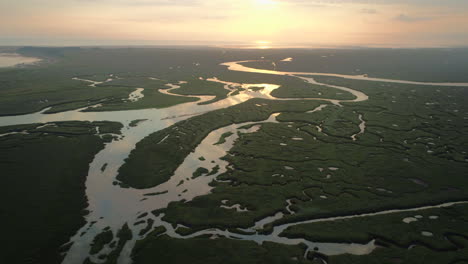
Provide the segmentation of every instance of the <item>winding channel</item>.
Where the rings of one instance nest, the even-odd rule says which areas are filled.
[[[89,205],[88,209],[90,213],[85,217],[87,222],[70,240],[71,247],[66,254],[63,263],[83,263],[88,256],[93,262],[103,263],[97,256],[111,251],[110,245],[106,245],[102,251],[94,255],[89,254],[93,239],[106,228],[110,228],[114,235],[127,223],[133,234],[133,238],[126,242],[117,263],[131,263],[131,252],[136,241],[143,238],[148,234],[139,235],[145,226],[134,224],[139,221],[152,219],[154,223],[153,227],[164,226],[168,236],[183,239],[206,235],[253,241],[260,244],[267,241],[290,245],[305,244],[308,248],[304,254],[313,249],[326,255],[333,255],[349,253],[358,255],[371,253],[376,247],[374,240],[366,244],[332,243],[318,243],[300,238],[293,239],[280,236],[287,227],[299,224],[367,216],[450,206],[455,203],[401,210],[392,210],[371,214],[310,220],[275,226],[272,233],[267,235],[259,234],[258,230],[267,224],[285,216],[281,212],[258,221],[253,227],[243,230],[248,234],[239,234],[217,229],[207,229],[185,236],[178,234],[172,224],[162,221],[163,215],[154,216],[151,211],[167,207],[170,202],[185,200],[189,201],[198,196],[209,194],[212,188],[208,184],[225,171],[229,164],[220,158],[226,155],[238,137],[237,133],[255,133],[264,122],[277,122],[276,117],[281,113],[275,113],[263,122],[251,122],[231,125],[212,131],[184,161],[168,181],[153,188],[143,189],[123,188],[115,184],[117,173],[137,143],[150,134],[173,125],[177,129],[177,122],[211,111],[239,104],[253,98],[263,98],[273,100],[311,100],[326,101],[338,105],[343,102],[361,102],[369,99],[366,94],[349,88],[316,82],[312,77],[302,77],[318,75],[371,81],[428,85],[451,86],[468,86],[468,83],[427,83],[334,74],[271,71],[251,68],[242,65],[243,61],[223,63],[230,70],[235,71],[294,76],[309,83],[349,92],[356,97],[351,100],[341,100],[317,98],[275,98],[270,93],[280,86],[273,84],[246,84],[227,82],[214,78],[206,80],[225,84],[231,94],[228,98],[206,105],[199,104],[213,99],[213,96],[187,96],[199,98],[197,102],[186,103],[162,109],[150,109],[102,112],[83,112],[86,108],[51,114],[44,114],[48,109],[25,115],[0,117],[0,126],[68,121],[108,121],[119,122],[124,125],[120,137],[105,145],[104,149],[97,153],[90,165],[86,182],[86,194]],[[199,167],[207,168],[215,173],[193,178],[192,173]],[[141,87],[130,95],[127,103],[131,103],[145,95]],[[162,93],[174,95],[171,91],[180,87],[183,82],[167,85],[171,89],[161,89]],[[228,132],[234,133],[223,143],[215,145],[221,135]],[[97,89],[96,81],[74,78],[77,81],[86,82]],[[327,105],[322,105],[308,112],[313,113],[322,110]],[[245,88],[236,95],[231,95],[236,87]],[[134,120],[145,120],[133,126],[128,125]],[[289,214],[295,213],[289,209],[290,201],[285,201]],[[264,87],[260,90],[248,89],[254,87]],[[247,125],[251,125],[249,129],[241,128]],[[233,210],[226,206],[225,210]]]

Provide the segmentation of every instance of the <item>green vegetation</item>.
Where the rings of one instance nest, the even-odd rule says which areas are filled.
[[[125,245],[128,241],[132,239],[133,235],[129,227],[128,228],[128,224],[124,224],[120,230],[118,231],[116,236],[118,241],[116,245],[114,241],[111,245],[112,251],[106,255],[106,254],[99,255],[98,258],[105,261],[102,263],[109,264],[116,264],[121,253]],[[95,264],[89,259],[91,258],[86,258],[84,262],[84,264]],[[93,250],[94,246],[93,247],[91,250]]]
[[[348,104],[344,107],[329,106],[316,113],[287,112],[278,116],[279,124],[263,124],[258,133],[242,134],[226,158],[233,168],[217,178],[221,180],[231,180],[231,184],[221,183],[211,183],[216,187],[210,195],[198,197],[188,203],[171,203],[165,212],[164,220],[185,224],[196,230],[213,226],[221,228],[252,226],[255,221],[280,211],[287,213],[285,209],[287,199],[293,199],[291,208],[297,214],[289,215],[273,224],[309,219],[398,208],[407,208],[468,198],[465,176],[468,169],[466,149],[468,143],[462,135],[468,133],[464,125],[464,113],[468,110],[463,102],[467,92],[464,88],[446,88],[397,85],[376,86],[371,83],[342,81],[353,87],[368,93],[371,100],[357,104]],[[216,208],[222,200],[229,200],[247,207],[250,211],[240,214]],[[359,131],[358,114],[362,114],[366,124],[366,130],[355,142],[350,137]],[[318,132],[317,125],[323,126],[323,132]],[[425,103],[437,103],[437,107]],[[286,166],[294,169],[289,171]]]
[[[180,84],[180,88],[171,91],[175,94],[186,95],[211,95],[216,97],[209,101],[200,104],[207,104],[215,102],[226,98],[229,91],[225,89],[223,84],[203,80],[195,79],[191,79],[184,83]]]
[[[148,120],[146,119],[136,119],[138,120],[134,120],[129,123],[130,128],[131,127],[135,127],[140,123]]]
[[[164,194],[169,192],[167,191],[161,191],[163,192],[158,192],[145,194],[145,196],[154,196]]]
[[[236,72],[228,71],[219,73],[219,79],[224,81],[246,83],[264,83],[281,85],[280,87],[272,92],[271,95],[278,98],[313,98],[336,99],[348,100],[349,99],[354,99],[354,96],[348,93],[320,85],[311,84],[296,77],[289,76],[271,75],[252,73]],[[255,91],[259,91],[262,87],[252,87],[248,89]],[[231,95],[235,95],[245,89],[238,89]]]
[[[260,91],[264,89],[264,87],[250,87],[249,89],[253,91]]]
[[[192,177],[192,179],[194,179],[203,175],[204,174],[205,174],[209,173],[208,169],[202,167],[198,167],[200,168],[197,168],[195,172],[193,172]]]
[[[196,98],[188,98],[160,94],[157,90],[167,88],[164,81],[150,80],[149,77],[157,77],[172,81],[177,81],[191,77],[191,70],[183,73],[177,70],[170,70],[171,64],[178,61],[173,59],[175,54],[180,54],[179,50],[163,49],[121,49],[47,48],[30,48],[17,50],[21,54],[45,58],[45,62],[38,65],[21,68],[10,68],[0,69],[0,115],[8,115],[35,112],[48,107],[53,107],[47,112],[56,112],[80,108],[97,104],[103,104],[103,106],[91,110],[100,111],[166,107],[180,103],[196,101]],[[186,55],[182,64],[187,64],[193,68],[192,62],[200,57],[200,61],[207,60],[202,58],[206,53],[199,54],[193,51],[185,51]],[[143,92],[144,98],[136,102],[126,102],[127,97],[136,88],[146,88]],[[114,80],[90,88],[90,83],[71,79],[75,77],[103,82],[109,78]],[[207,57],[212,61],[212,55]]]
[[[323,98],[332,99],[347,100],[351,100],[355,98],[352,94],[335,89],[331,89],[324,86],[318,85],[313,85],[305,82],[301,80],[297,79],[297,82],[301,81],[303,83],[297,83],[290,81],[292,83],[285,86],[282,86],[271,93],[271,95],[280,98]]]
[[[21,68],[10,68],[0,69],[0,115],[8,115],[35,112],[51,106],[50,112],[55,112],[75,109],[97,104],[104,105],[89,111],[121,110],[166,107],[177,104],[196,101],[196,98],[179,97],[161,94],[157,90],[169,88],[164,84],[189,81],[173,92],[182,94],[213,95],[217,97],[212,102],[226,97],[228,91],[223,89],[223,85],[198,79],[214,77],[227,81],[246,83],[274,83],[282,86],[273,92],[273,96],[282,97],[293,97],[350,98],[348,94],[321,86],[309,84],[290,76],[281,76],[251,73],[233,72],[218,65],[222,62],[249,59],[263,56],[268,59],[279,60],[289,55],[294,58],[294,62],[276,63],[281,70],[292,70],[357,74],[367,73],[372,76],[413,80],[450,81],[467,81],[466,63],[467,49],[455,49],[451,51],[432,49],[424,50],[389,50],[339,51],[321,50],[317,51],[273,50],[256,51],[238,50],[204,49],[199,50],[160,48],[125,48],[117,49],[89,48],[38,48],[31,47],[18,50],[21,54],[44,58],[44,62],[38,65]],[[144,88],[144,97],[136,102],[127,102],[128,95],[136,88]],[[99,81],[105,81],[110,78],[113,80],[90,88],[90,83],[71,79],[75,77]],[[266,63],[252,62],[247,65],[266,67]],[[380,63],[387,60],[392,60],[391,64]],[[442,59],[449,64],[439,64]],[[428,59],[437,63],[427,63]],[[327,58],[321,58],[325,53]]]
[[[282,210],[287,215],[285,199],[292,199],[294,215],[289,215],[273,224],[331,216],[378,211],[388,209],[413,207],[467,199],[467,188],[464,176],[468,170],[465,150],[468,142],[462,136],[467,128],[464,124],[466,89],[460,88],[423,87],[411,85],[386,85],[379,87],[372,83],[323,78],[327,82],[342,85],[341,81],[370,95],[371,100],[357,104],[347,104],[343,108],[330,106],[311,114],[292,111],[278,115],[279,124],[263,124],[258,133],[242,134],[226,158],[233,168],[218,178],[232,183],[211,183],[215,187],[209,195],[198,197],[188,203],[171,203],[165,212],[164,220],[189,226],[192,231],[213,227],[223,228],[250,227],[258,220]],[[415,237],[426,244],[429,238],[421,237],[421,230],[430,226],[425,226],[411,232],[403,228],[383,224],[396,222],[390,217],[381,215],[381,220],[374,223],[372,218],[356,227],[353,223],[345,224],[342,229],[357,231],[350,234],[331,224],[321,232],[322,223],[315,224],[314,228],[301,229],[300,236],[308,231],[322,236],[309,236],[327,241],[323,236],[337,242],[367,242],[373,237],[385,237],[385,230],[390,231],[394,239],[406,239],[405,245]],[[398,246],[375,251],[376,257],[340,256],[328,258],[335,263],[346,263],[347,258],[353,261],[377,261],[382,254],[396,258],[400,253],[400,258],[408,264],[417,257],[436,255],[444,243],[439,239],[429,248],[416,249],[419,253],[406,255]],[[218,207],[223,199],[246,206],[250,210],[241,214]],[[365,131],[355,142],[350,137],[359,131],[359,113],[367,123]],[[430,263],[436,263],[444,256],[458,259],[463,253],[442,253]],[[432,230],[442,230],[445,222],[440,222],[441,229],[435,224]],[[460,210],[452,215],[466,215]],[[315,126],[322,126],[323,131],[319,132]],[[464,225],[456,221],[451,226]],[[398,217],[399,225],[404,225]],[[285,165],[294,169],[289,171]],[[464,231],[457,229],[457,234]]]
[[[313,263],[304,259],[303,254],[304,249],[299,246],[285,246],[272,243],[265,243],[262,247],[254,242],[239,241],[222,238],[214,240],[207,238],[181,239],[174,239],[162,234],[162,236],[151,236],[143,241],[139,241],[133,252],[134,263],[139,264],[152,263],[156,260],[166,263],[192,263],[197,264],[240,263]]]
[[[392,245],[403,248],[407,248],[413,245],[419,245],[433,250],[442,251],[453,251],[458,249],[459,244],[453,238],[468,238],[468,228],[465,223],[468,218],[467,209],[468,205],[457,205],[447,208],[426,210],[356,218],[352,219],[323,222],[293,226],[283,232],[282,236],[291,237],[305,237],[312,241],[333,242],[367,243],[373,239],[375,239],[384,244]],[[430,232],[432,235],[424,237],[423,232]],[[402,221],[407,218],[413,222],[407,223]]]
[[[141,230],[139,234],[140,236],[144,235],[152,229],[154,222],[154,220],[152,219],[148,219],[147,222],[147,226],[143,229]]]
[[[133,235],[127,224],[124,224],[124,225],[117,233],[118,242],[114,250],[108,255],[106,260],[105,263],[108,264],[116,264],[119,256],[122,251],[123,248],[127,242],[128,241],[132,239]]]
[[[135,245],[132,251],[133,253],[138,252],[142,249],[145,248],[149,241],[153,240],[154,238],[159,236],[167,231],[165,227],[161,226],[157,226],[148,234],[147,234],[145,238],[141,240],[137,240]]]
[[[144,97],[135,102],[128,101],[128,94],[119,100],[107,101],[103,102],[102,106],[90,109],[87,111],[109,111],[126,110],[152,108],[163,108],[172,106],[177,104],[196,101],[199,100],[196,98],[182,97],[163,94],[159,92],[159,89],[167,89],[166,83],[164,81],[148,79],[150,77],[125,77],[122,79],[117,79],[97,86],[96,89],[105,89],[111,87],[128,87],[133,89],[129,92],[133,92],[137,88],[145,88],[142,92]]]
[[[276,101],[254,99],[238,105],[196,116],[154,133],[139,142],[119,171],[118,179],[126,186],[140,189],[152,187],[167,181],[182,162],[211,131],[228,125],[267,119],[271,114],[280,112],[277,123],[264,123],[256,133],[240,134],[233,147],[223,159],[229,163],[228,170],[212,182],[210,194],[172,203],[153,214],[164,213],[163,220],[188,227],[176,229],[182,235],[208,228],[230,229],[240,233],[260,219],[281,212],[286,216],[262,228],[259,233],[269,233],[275,225],[304,220],[421,206],[468,199],[468,157],[467,88],[393,84],[314,76],[318,82],[353,88],[369,95],[369,101],[343,104],[343,108],[319,101]],[[199,50],[163,49],[25,48],[19,52],[47,58],[43,65],[14,69],[0,69],[0,115],[27,113],[50,107],[49,113],[99,104],[103,105],[86,111],[107,111],[165,107],[198,99],[161,94],[158,90],[168,88],[166,84],[188,81],[172,92],[184,95],[211,95],[216,97],[209,103],[226,98],[228,91],[220,84],[203,80],[212,77],[239,83],[267,83],[281,85],[271,95],[282,98],[315,98],[353,99],[351,94],[323,86],[310,84],[293,77],[228,71],[221,62],[263,57],[276,61],[278,69],[290,71],[308,71],[356,74],[413,80],[450,81],[467,81],[467,50],[363,50],[341,51],[268,50],[262,51],[207,49]],[[85,207],[84,182],[91,159],[112,136],[101,138],[95,135],[97,125],[101,133],[118,134],[122,125],[108,122],[67,122],[35,129],[38,125],[0,127],[0,134],[26,130],[31,134],[0,136],[0,169],[5,172],[3,199],[5,224],[10,227],[4,237],[8,242],[1,259],[9,263],[60,263],[62,256],[58,254],[69,246],[60,247],[84,224]],[[468,259],[467,249],[466,204],[454,207],[301,225],[289,228],[282,235],[290,237],[304,237],[313,241],[366,243],[373,239],[381,246],[368,255],[322,256],[311,251],[304,257],[304,247],[250,242],[223,238],[211,239],[207,236],[188,239],[175,239],[167,236],[163,227],[154,228],[154,220],[136,222],[145,226],[139,235],[148,234],[145,239],[138,241],[132,253],[135,263],[184,263],[298,263],[331,263],[465,263]],[[126,242],[134,236],[126,223],[115,235],[107,229],[95,238],[90,252],[96,253],[115,236],[118,240],[109,256],[97,256],[109,263],[115,263]],[[192,176],[215,175],[221,168],[212,161],[214,168],[198,168]],[[144,97],[135,103],[126,99],[137,88],[144,88]],[[248,211],[239,212],[219,207],[227,199],[230,205],[239,204]],[[269,61],[246,63],[251,66],[266,68],[275,67]],[[87,82],[72,80],[73,77],[107,82],[91,87]],[[405,224],[402,219],[422,215],[416,222]],[[319,112],[306,113],[322,104],[328,105]],[[231,133],[224,133],[217,144],[222,144]],[[364,133],[357,135],[360,131],[361,118],[365,123]],[[294,57],[293,62],[277,62],[286,57]],[[141,120],[133,120],[129,126],[136,126]],[[440,63],[446,57],[449,65]],[[145,195],[161,195],[163,191]],[[256,92],[262,87],[251,87]]]
[[[91,246],[90,253],[90,254],[94,254],[93,255],[98,253],[103,249],[104,245],[109,244],[113,239],[113,234],[111,230],[106,230],[99,234],[95,237]]]
[[[27,130],[29,134],[14,134],[0,137],[0,165],[3,190],[0,195],[1,200],[5,201],[2,206],[2,214],[3,222],[7,227],[3,233],[3,247],[0,259],[6,263],[60,263],[63,257],[60,253],[67,247],[61,248],[85,223],[84,217],[86,213],[87,202],[85,196],[85,181],[89,166],[95,154],[104,147],[104,140],[95,135],[97,125],[101,131],[106,131],[118,134],[122,125],[108,122],[91,123],[85,122],[58,122],[53,126],[37,128],[41,125],[31,125],[4,127],[0,127],[0,134],[10,132]]]
[[[227,138],[233,135],[235,133],[233,133],[229,131],[227,132],[226,132],[221,135],[219,140],[217,140],[219,141],[213,144],[216,145],[222,144],[226,142],[226,138]]]
[[[213,175],[217,173],[218,173],[219,169],[220,169],[219,165],[216,165],[216,166],[212,168],[212,170],[206,175],[208,176]]]
[[[459,261],[468,258],[468,252],[465,248],[468,244],[468,231],[466,224],[467,216],[467,205],[459,205],[448,208],[435,209],[359,218],[294,226],[282,233],[288,237],[306,237],[314,241],[324,241],[357,242],[366,243],[373,239],[377,239],[377,243],[383,246],[374,250],[371,254],[364,256],[358,256],[346,255],[329,257],[328,261],[333,264],[346,263],[385,263],[393,261],[399,261],[396,263],[464,263]],[[411,218],[411,223],[402,222],[406,218]],[[425,237],[422,232],[428,232]]]
[[[240,123],[250,121],[262,121],[267,119],[272,113],[286,111],[297,111],[302,112],[311,110],[318,106],[320,102],[308,101],[281,101],[275,102],[263,99],[253,99],[241,104],[231,107],[214,111],[182,121],[171,127],[159,131],[150,135],[138,143],[123,166],[119,170],[119,174],[116,178],[134,188],[147,188],[155,186],[168,180],[176,169],[190,152],[213,130],[235,123]],[[179,146],[180,150],[173,152],[174,146]],[[159,142],[164,138],[166,138],[162,143],[154,144]],[[255,106],[263,103],[262,107]]]
[[[407,249],[395,247],[387,248],[378,248],[371,254],[362,256],[344,255],[335,256],[328,258],[330,264],[369,264],[390,263],[413,264],[430,264],[449,263],[464,264],[468,262],[466,245],[466,242],[463,242],[463,248],[461,248],[457,251],[434,251],[423,247],[417,246],[409,250]]]
[[[235,95],[241,94],[239,93],[245,89],[237,88],[239,89],[236,89],[232,94],[231,92],[231,96],[237,96]]]
[[[355,75],[367,74],[372,77],[418,81],[447,82],[468,82],[468,76],[467,66],[468,58],[468,48],[453,49],[432,49],[318,49],[314,50],[308,49],[270,50],[263,51],[261,56],[265,57],[266,61],[244,63],[251,67],[266,69],[275,69],[271,61],[276,61],[276,70],[292,72],[309,72],[332,73]],[[292,62],[279,62],[288,57],[294,58]],[[248,59],[258,58],[258,50],[255,54]]]

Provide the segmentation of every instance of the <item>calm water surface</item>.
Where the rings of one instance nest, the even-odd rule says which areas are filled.
[[[30,64],[39,62],[40,60],[39,58],[29,57],[25,57],[18,54],[10,53],[0,53],[0,67],[12,67],[21,64]]]

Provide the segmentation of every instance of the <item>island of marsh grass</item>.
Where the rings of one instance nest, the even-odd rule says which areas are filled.
[[[247,66],[256,68],[292,72],[309,72],[332,73],[355,75],[367,74],[372,77],[416,81],[439,82],[468,82],[468,48],[451,49],[437,48],[430,49],[320,49],[314,50],[308,49],[266,50],[262,52],[263,60],[244,63]],[[291,62],[280,61],[289,57],[293,59]],[[252,56],[248,60],[256,58],[261,59],[257,56]],[[271,64],[275,61],[275,65]]]
[[[137,109],[156,108],[164,108],[183,103],[197,101],[198,98],[183,97],[164,94],[159,92],[159,89],[169,89],[166,85],[166,81],[148,79],[150,77],[120,77],[123,79],[116,79],[112,81],[97,85],[96,89],[112,87],[127,87],[133,89],[128,92],[131,93],[137,88],[145,88],[142,92],[144,97],[135,102],[128,101],[128,93],[122,98],[118,100],[105,101],[101,103],[102,106],[88,109],[87,111],[113,111]]]
[[[184,83],[180,84],[180,88],[173,90],[173,93],[183,95],[208,95],[215,96],[215,98],[209,101],[201,103],[203,104],[207,104],[215,102],[226,98],[229,91],[225,89],[223,84],[197,79],[191,79]]]
[[[304,258],[304,248],[300,246],[286,246],[273,243],[265,243],[261,246],[252,241],[239,241],[221,238],[213,240],[208,238],[178,239],[174,239],[164,235],[148,236],[145,240],[138,242],[132,254],[134,263],[138,264],[151,263],[156,259],[164,263],[197,263],[195,264],[225,263],[314,263],[312,261]]]
[[[321,98],[328,99],[347,100],[351,100],[356,98],[351,94],[346,92],[320,85],[311,84],[299,79],[295,79],[299,81],[296,81],[289,80],[288,83],[273,91],[270,95],[280,98]]]
[[[207,52],[181,51],[162,49],[105,49],[29,48],[18,51],[26,55],[38,55],[51,58],[52,62],[26,68],[12,68],[0,70],[0,115],[8,115],[34,112],[52,106],[51,112],[62,111],[84,107],[100,103],[109,104],[99,110],[117,110],[165,107],[186,102],[196,101],[196,98],[186,98],[161,94],[157,91],[162,85],[148,77],[161,77],[167,80],[182,80],[179,78],[193,78],[190,71],[183,73],[179,71],[169,69],[171,63],[178,62],[173,59],[173,55],[181,52],[186,54],[183,58],[183,63],[188,64],[207,55]],[[122,103],[136,87],[145,88],[143,100],[133,103]],[[71,79],[75,77],[99,81],[103,81],[109,78],[114,78],[114,81],[95,87],[89,87],[90,83]],[[123,79],[116,79],[120,74]],[[209,55],[208,60],[213,58]]]
[[[403,248],[407,248],[413,245],[417,245],[438,251],[454,251],[460,248],[456,238],[461,238],[468,239],[468,228],[465,223],[468,217],[468,206],[462,204],[444,208],[440,208],[416,211],[364,217],[307,224],[298,225],[288,228],[281,235],[292,238],[297,237],[307,238],[312,241],[330,242],[366,243],[375,238],[383,244],[388,244]],[[412,221],[407,224],[403,220]],[[463,244],[468,243],[467,240]]]
[[[219,72],[217,76],[220,80],[239,83],[258,84],[266,83],[279,85],[280,87],[272,92],[271,95],[278,98],[320,98],[329,99],[350,100],[355,98],[352,94],[324,86],[323,85],[311,84],[303,80],[296,77],[280,75],[270,75],[264,74],[229,71],[225,69]],[[252,87],[251,90],[256,91],[261,91],[260,87]]]
[[[256,221],[280,211],[286,214],[286,200],[292,198],[294,215],[288,215],[276,224],[323,217],[345,215],[389,209],[414,207],[466,199],[468,188],[465,177],[468,171],[467,155],[463,152],[467,145],[466,137],[462,136],[466,128],[464,118],[467,109],[463,103],[465,90],[458,88],[446,88],[397,85],[366,88],[357,84],[372,98],[365,102],[338,107],[330,105],[316,113],[286,112],[278,116],[279,124],[263,124],[258,132],[250,134],[241,134],[239,139],[225,158],[231,165],[226,173],[217,178],[231,183],[211,183],[215,187],[210,195],[199,197],[188,203],[171,203],[165,212],[164,220],[181,223],[196,230],[215,226],[220,228],[249,227]],[[219,207],[221,200],[229,200],[249,208],[248,212],[236,213]],[[352,141],[351,136],[359,131],[358,113],[362,115],[366,123],[365,132],[357,137],[357,141]],[[408,100],[409,94],[418,94],[417,104]],[[425,102],[437,102],[437,108]],[[319,125],[323,127],[322,132],[317,129]]]
[[[399,263],[417,263],[457,263],[456,261],[467,257],[466,245],[468,245],[468,235],[464,223],[466,216],[466,205],[458,205],[453,207],[440,209],[434,209],[352,219],[326,222],[295,226],[286,230],[282,235],[290,237],[306,238],[312,241],[348,243],[366,243],[373,239],[377,239],[380,246],[368,255],[357,256],[353,255],[324,256],[318,255],[329,263],[333,264],[350,263],[386,263],[397,259]],[[164,236],[151,236],[140,242],[133,252],[133,257],[136,263],[148,261],[148,254],[155,254],[161,250],[161,243],[155,242],[159,240],[170,241],[168,247],[172,243],[185,243],[192,246],[200,245],[204,243],[214,243],[222,246],[224,250],[229,250],[233,247],[225,244],[243,244],[247,245],[252,242],[239,241],[220,238],[213,241],[207,238],[183,239],[174,239]],[[255,252],[252,256],[241,256],[247,261],[264,261],[258,259],[262,252],[269,249],[273,244],[278,252],[299,253],[305,249],[298,248],[294,249],[289,246],[270,243],[265,243],[261,246],[258,245],[251,249]],[[188,257],[209,262],[211,258],[206,259],[206,249],[196,251],[188,251]],[[407,217],[412,217],[418,220],[409,224],[401,221]],[[310,252],[306,256],[311,262],[316,255]],[[429,232],[434,236],[425,236],[422,232]],[[170,256],[175,256],[176,254],[165,252]],[[316,262],[311,263],[324,263],[315,258]]]
[[[193,263],[305,263],[318,264],[326,262],[331,264],[366,263],[372,264],[383,263],[421,264],[426,263],[432,264],[447,263],[463,263],[467,253],[466,247],[468,243],[462,236],[452,235],[450,240],[456,242],[459,249],[440,251],[431,249],[423,245],[415,245],[409,249],[385,243],[368,255],[350,255],[326,256],[312,252],[304,253],[305,249],[302,245],[294,246],[283,245],[267,242],[261,245],[248,241],[231,240],[224,238],[212,239],[206,238],[174,239],[162,234],[165,230],[159,230],[142,240],[138,241],[132,253],[133,263],[150,263],[156,258],[172,263],[181,263],[189,261]],[[182,249],[185,254],[178,254]]]
[[[204,174],[208,174],[209,172],[209,170],[205,168],[201,167],[199,167],[199,169],[198,167],[194,173],[193,171],[192,177],[193,179],[201,176]]]
[[[285,230],[282,235],[289,237],[305,237],[311,240],[331,242],[333,241],[366,243],[375,238],[381,246],[369,255],[361,256],[346,255],[329,257],[328,263],[378,263],[385,263],[398,260],[398,263],[458,263],[457,260],[468,259],[468,230],[466,224],[467,216],[467,205],[457,205],[452,207],[374,216],[310,224],[298,225]],[[411,223],[405,223],[402,219],[411,219]]]
[[[104,247],[105,245],[111,243],[114,237],[113,234],[114,233],[110,230],[106,230],[102,232],[95,237],[92,244],[91,243],[91,248],[89,253],[94,255],[95,254],[99,253]]]
[[[84,215],[86,214],[87,201],[85,195],[85,181],[89,167],[96,153],[103,148],[106,138],[102,139],[95,134],[98,126],[102,133],[119,134],[122,126],[116,123],[104,122],[58,122],[53,126],[37,128],[41,125],[29,125],[5,127],[0,127],[0,134],[25,130],[30,134],[14,134],[0,137],[0,166],[4,188],[0,195],[2,200],[6,201],[2,207],[4,225],[8,226],[3,235],[4,242],[1,258],[5,263],[60,263],[63,257],[61,253],[67,249],[62,247],[85,223]]]
[[[159,93],[157,89],[164,89],[166,83],[189,82],[173,92],[185,95],[210,95],[217,96],[210,103],[225,98],[228,92],[221,84],[200,80],[199,77],[207,78],[218,77],[223,80],[244,83],[272,83],[282,85],[272,95],[279,97],[315,97],[349,99],[350,95],[316,85],[311,85],[294,77],[248,73],[232,72],[218,65],[223,62],[249,58],[252,54],[246,51],[231,51],[227,53],[214,49],[189,50],[156,48],[152,49],[51,48],[28,48],[17,51],[25,55],[48,58],[46,63],[24,68],[14,68],[0,69],[0,115],[9,115],[31,113],[50,107],[49,113],[76,109],[98,104],[103,106],[88,111],[107,111],[166,107],[186,102],[194,102],[196,98],[172,96]],[[144,88],[144,97],[136,102],[127,102],[127,97],[137,88]],[[96,81],[111,81],[91,87],[89,82],[73,80],[74,77]]]
[[[126,222],[122,227],[117,233],[116,236],[118,240],[118,241],[114,247],[112,247],[113,249],[109,254],[100,256],[103,259],[105,259],[105,263],[108,264],[116,264],[121,253],[125,245],[128,241],[132,239],[135,234],[131,234],[133,233]],[[92,263],[89,259],[86,259],[84,264],[92,264]]]
[[[143,122],[147,121],[147,119],[136,119],[138,120],[134,120],[129,123],[130,128],[131,127],[134,127],[139,126],[137,125]]]
[[[466,248],[467,244],[465,240],[463,248],[456,251],[435,251],[421,246],[417,246],[409,250],[405,248],[391,247],[384,247],[376,249],[375,251],[368,255],[357,256],[353,255],[339,255],[326,258],[328,263],[333,264],[369,264],[390,263],[413,264],[428,264],[451,263],[463,264],[467,262],[467,255],[468,253]]]
[[[286,111],[306,111],[311,110],[318,106],[320,102],[306,101],[280,101],[276,102],[262,99],[254,99],[232,107],[218,110],[180,122],[173,126],[159,131],[150,135],[138,143],[136,149],[132,151],[125,163],[119,170],[119,174],[116,178],[130,186],[136,188],[146,188],[154,186],[166,181],[171,177],[178,166],[182,163],[185,158],[211,131],[235,123],[240,123],[250,121],[262,121],[267,119],[272,113]],[[181,146],[177,152],[172,151],[174,146]],[[257,104],[264,104],[258,108]],[[164,138],[166,138],[163,142],[159,142]]]
[[[233,135],[235,133],[233,133],[229,131],[224,133],[220,136],[219,141],[213,144],[216,145],[222,144],[226,142],[226,138],[227,138]]]
[[[464,176],[468,170],[463,149],[467,143],[460,133],[466,129],[463,125],[463,89],[446,87],[442,92],[445,96],[436,98],[439,88],[399,85],[366,88],[371,100],[357,104],[346,104],[345,108],[329,105],[320,111],[313,113],[304,113],[316,107],[320,102],[270,102],[265,107],[249,108],[252,104],[269,102],[264,100],[252,100],[240,105],[187,120],[147,138],[143,149],[138,145],[123,168],[160,168],[160,170],[139,179],[133,178],[134,186],[148,187],[167,180],[173,171],[168,171],[164,179],[161,170],[173,165],[174,171],[186,155],[182,153],[179,159],[166,159],[167,163],[155,164],[153,160],[162,160],[153,156],[147,166],[136,155],[142,156],[147,153],[166,153],[163,146],[153,144],[168,135],[168,149],[175,145],[188,146],[187,142],[193,143],[192,150],[211,130],[233,123],[266,119],[272,112],[284,112],[276,118],[283,123],[263,125],[257,133],[242,134],[226,159],[233,167],[218,178],[232,183],[211,183],[215,187],[210,195],[203,196],[186,203],[171,203],[165,212],[164,220],[189,226],[194,231],[208,227],[230,228],[251,226],[258,220],[282,210],[285,214],[286,199],[292,199],[295,215],[289,215],[275,224],[307,219],[397,208],[414,207],[467,198],[467,188]],[[246,207],[250,211],[239,213],[219,207],[222,200],[228,200]],[[357,137],[357,142],[350,137],[360,131],[358,114],[362,115],[366,123],[365,132]],[[416,104],[408,99],[408,93],[418,93],[420,101]],[[435,100],[441,107],[428,109],[427,101]],[[229,113],[236,109],[243,109],[234,118]],[[432,149],[445,148],[444,152],[427,152]],[[444,101],[446,96],[453,96],[455,101]],[[453,105],[458,105],[459,112],[452,111]],[[199,135],[200,140],[193,141],[193,137]],[[322,132],[318,131],[317,126],[322,126]],[[176,130],[184,131],[179,135]],[[221,114],[223,118],[215,118]],[[186,130],[190,127],[198,129]]]
[[[467,187],[464,177],[468,170],[463,152],[467,140],[459,134],[464,131],[462,114],[466,111],[462,103],[464,90],[458,88],[414,87],[391,86],[396,95],[381,94],[382,89],[389,89],[385,86],[380,89],[365,90],[371,97],[370,101],[357,104],[347,104],[343,109],[329,105],[320,112],[310,114],[290,112],[279,115],[280,124],[263,124],[258,133],[242,134],[239,140],[226,158],[233,168],[218,178],[232,183],[212,183],[215,187],[210,195],[198,197],[187,203],[171,203],[165,212],[164,220],[189,226],[194,231],[212,227],[225,228],[250,227],[258,220],[282,210],[286,215],[286,199],[292,199],[294,215],[289,215],[274,224],[331,216],[345,215],[389,209],[414,207],[451,201],[467,199]],[[219,207],[223,199],[245,206],[250,211],[240,213]],[[351,135],[359,132],[357,114],[362,114],[366,124],[365,133],[358,136],[358,141],[351,140]],[[406,100],[408,93],[418,93],[421,97],[418,105]],[[441,153],[427,151],[442,146],[447,150]],[[434,109],[424,102],[436,100],[438,107]],[[435,254],[432,250],[424,249],[422,254]],[[432,94],[445,93],[439,100]],[[317,130],[316,125],[324,126],[322,133]],[[448,96],[455,98],[449,102],[445,101]],[[288,171],[285,166],[294,168]],[[395,106],[395,100],[401,103]],[[340,260],[346,257],[335,257]],[[298,141],[292,138],[302,138]],[[424,117],[429,113],[429,118]]]

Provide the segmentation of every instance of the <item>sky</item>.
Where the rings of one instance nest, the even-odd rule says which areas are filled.
[[[468,46],[468,0],[208,0],[0,0],[0,46],[15,45],[49,45],[56,46],[85,45],[212,45],[240,46],[264,48],[273,47],[352,47],[356,46],[377,47],[443,47]]]

